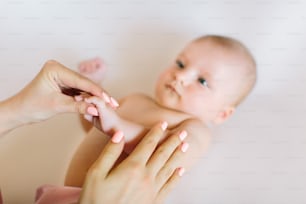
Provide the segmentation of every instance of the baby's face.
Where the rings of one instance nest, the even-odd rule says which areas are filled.
[[[159,104],[171,109],[178,110],[195,116],[206,122],[211,122],[222,109],[229,104],[231,95],[237,93],[237,88],[236,83],[239,78],[239,74],[230,66],[235,64],[235,56],[231,56],[228,52],[209,41],[205,41],[203,42],[192,42],[178,55],[174,63],[170,67],[163,71],[158,79],[156,86],[156,99]]]

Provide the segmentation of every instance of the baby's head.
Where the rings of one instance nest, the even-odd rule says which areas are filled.
[[[246,47],[238,41],[228,37],[209,35],[195,39],[187,45],[177,57],[174,63],[168,68],[161,73],[156,85],[156,99],[159,104],[168,108],[178,110],[196,116],[206,123],[213,123],[217,124],[221,123],[231,116],[235,109],[240,103],[250,92],[254,86],[256,81],[256,64],[252,56]]]

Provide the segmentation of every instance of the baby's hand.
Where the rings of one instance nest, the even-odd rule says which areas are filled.
[[[65,92],[63,92],[67,95],[74,96],[74,99],[77,101],[85,101],[86,98],[88,98],[92,97],[92,95],[86,92],[80,91],[82,90],[73,89],[71,90],[65,89]],[[119,106],[119,104],[115,99],[104,92],[102,92],[102,98],[106,104],[115,109]],[[98,116],[98,114],[92,114],[90,115],[94,115]]]
[[[89,103],[94,105],[96,109],[91,111],[96,111],[96,114],[91,114],[94,115],[100,116],[95,118],[89,116],[85,116],[86,119],[92,122],[97,128],[101,130],[107,134],[112,134],[116,129],[115,127],[117,123],[119,117],[115,111],[114,109],[118,107],[119,105],[117,101],[113,98],[111,97],[107,98],[105,95],[104,99],[94,96],[90,96],[92,97],[84,98],[85,102]],[[110,106],[106,105],[110,103]]]

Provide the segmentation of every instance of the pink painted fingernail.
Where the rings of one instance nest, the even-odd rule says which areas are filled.
[[[165,121],[163,121],[161,125],[162,130],[165,131],[167,129],[168,125],[169,124]]]
[[[92,107],[88,107],[87,110],[88,113],[94,116],[98,116],[99,114],[98,115],[98,110],[96,108]]]
[[[183,142],[181,147],[181,151],[185,153],[189,147],[189,144],[185,142]]]
[[[187,136],[187,132],[184,130],[180,132],[179,137],[182,142]]]
[[[181,166],[178,170],[178,174],[179,176],[183,176],[184,172],[185,174],[185,169],[182,167]]]
[[[115,107],[118,107],[119,105],[119,103],[112,97],[110,97],[111,104]]]
[[[122,131],[117,131],[113,136],[111,140],[113,143],[120,143],[124,135]]]
[[[109,96],[104,92],[102,94],[103,99],[106,103],[110,103],[111,101]]]

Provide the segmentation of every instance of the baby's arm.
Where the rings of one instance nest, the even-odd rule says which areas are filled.
[[[185,130],[186,130],[188,134],[187,138],[184,141],[188,143],[189,145],[188,151],[183,155],[180,166],[182,166],[187,170],[191,168],[204,154],[208,149],[209,146],[211,142],[211,133],[209,129],[200,121],[196,119],[187,119],[181,123],[176,127],[170,131],[170,135],[173,132],[179,132]]]
[[[120,130],[124,133],[124,138],[126,142],[124,151],[128,153],[132,151],[134,147],[142,137],[142,136],[149,131],[143,126],[133,122],[124,119],[120,117],[116,111],[108,105],[101,99],[96,97],[91,97],[84,99],[89,103],[95,104],[99,114],[99,118],[100,130],[96,128],[92,128],[86,136],[74,154],[67,171],[65,181],[65,185],[72,186],[76,186],[80,187],[82,186],[87,172],[90,167],[95,161],[97,159],[108,140],[109,139],[107,135],[112,135],[115,131]]]
[[[82,186],[86,176],[87,172],[91,166],[96,160],[101,153],[102,150],[108,141],[108,137],[104,135],[101,131],[95,128],[92,128],[87,135],[86,135],[81,143],[75,152],[71,160],[68,168],[66,174],[65,182],[65,186],[73,186],[80,187]]]
[[[132,149],[133,150],[135,146],[148,130],[148,129],[144,127],[144,126],[134,122],[127,120],[123,118],[112,108],[105,104],[104,100],[101,99],[97,97],[91,97],[84,100],[87,102],[95,105],[98,111],[99,115],[99,123],[101,127],[102,132],[106,133],[108,135],[112,135],[119,130],[123,132],[124,134],[125,139],[126,143],[125,148],[125,152],[130,153]]]
[[[69,166],[66,176],[65,185],[74,186],[82,186],[87,172],[90,167],[95,161],[98,157],[106,143],[109,139],[103,133],[95,128],[93,128],[85,138],[74,155]],[[210,131],[201,122],[197,120],[190,119],[183,122],[175,128],[169,131],[169,135],[174,132],[186,130],[188,134],[187,138],[185,140],[190,146],[187,152],[183,154],[182,163],[178,166],[182,166],[188,170],[196,161],[200,159],[208,148],[211,138]],[[142,130],[145,134],[146,132],[145,128],[140,130]]]

